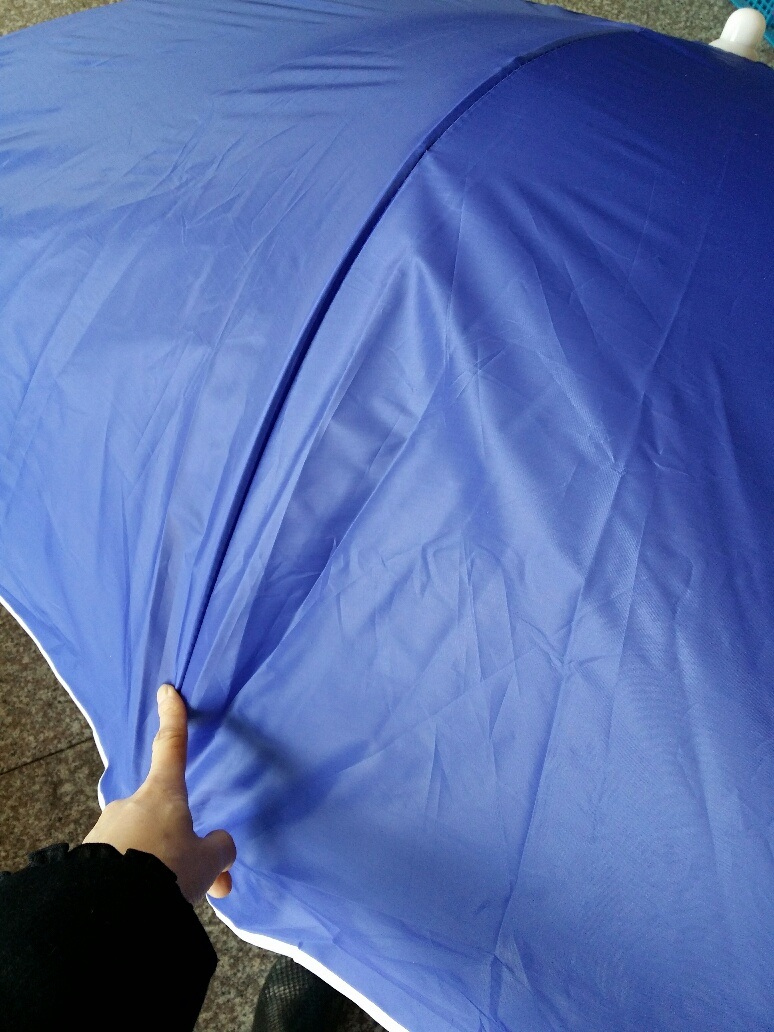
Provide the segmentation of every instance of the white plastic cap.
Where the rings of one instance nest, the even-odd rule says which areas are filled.
[[[728,52],[753,60],[758,60],[758,52],[767,27],[764,15],[758,10],[750,8],[742,8],[732,13],[728,19],[719,40],[713,41],[710,45]]]

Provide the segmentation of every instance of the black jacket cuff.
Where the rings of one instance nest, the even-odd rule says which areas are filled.
[[[29,854],[28,867],[0,877],[0,1014],[16,1032],[28,1032],[70,1025],[82,1029],[121,1027],[156,1027],[175,1032],[189,1032],[194,1027],[218,959],[192,905],[182,896],[175,874],[154,855],[131,849],[123,855],[111,845],[100,843],[81,844],[70,850],[66,843],[57,843]]]

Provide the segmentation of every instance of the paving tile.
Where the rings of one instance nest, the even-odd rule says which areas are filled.
[[[196,1032],[250,1032],[257,996],[276,955],[245,943],[231,932],[215,915],[206,901],[195,908],[209,935],[219,959],[218,966],[209,987],[208,994],[196,1025]],[[382,1032],[382,1027],[352,1002],[347,1000],[346,1010],[338,1032]]]
[[[616,21],[643,26],[664,34],[680,38],[708,43],[719,37],[727,19],[736,7],[728,0],[564,0],[558,6],[581,13]],[[774,68],[774,47],[765,42],[761,49],[761,60]],[[550,0],[536,0],[540,3],[548,3]]]
[[[729,0],[565,0],[558,6],[608,19],[642,25],[670,35],[707,42],[718,37],[727,18],[734,8]],[[0,10],[0,36],[43,20],[47,20],[89,8],[106,5],[117,0],[3,0]],[[774,67],[774,47],[764,45],[761,58],[770,66]],[[536,0],[545,3],[549,0]]]
[[[217,918],[209,905],[203,901],[195,909],[210,938],[218,957],[218,966],[209,986],[207,996],[195,1028],[197,1032],[250,1032],[256,1000],[261,986],[276,955],[244,942]]]
[[[0,775],[0,870],[18,870],[26,865],[28,853],[53,842],[66,841],[72,846],[80,843],[101,814],[96,793],[103,766],[93,741],[89,740]],[[257,994],[276,956],[242,941],[218,919],[207,903],[203,902],[195,908],[220,959],[196,1027],[196,1032],[250,1032]],[[349,1008],[345,1032],[376,1032],[380,1027],[353,1004]]]
[[[55,842],[66,841],[72,846],[81,842],[101,814],[97,794],[97,783],[103,771],[103,766],[93,741],[89,741],[0,775],[0,870],[17,870],[26,865],[28,853]]]
[[[208,904],[205,902],[194,908],[208,933],[219,959],[218,966],[209,987],[208,994],[196,1025],[196,1032],[250,1032],[257,995],[277,955],[243,942],[217,918]],[[338,1032],[382,1032],[382,1027],[351,1001],[347,1001],[346,1010]]]
[[[355,1005],[349,1001],[349,1008],[342,1022],[341,1032],[382,1032],[383,1027],[368,1015]]]
[[[32,640],[5,608],[0,606],[0,733],[0,774],[69,746],[94,740],[88,723],[65,689],[58,681]]]
[[[0,7],[0,35],[15,31],[41,21],[49,20],[92,7],[103,6],[117,0],[2,0]]]

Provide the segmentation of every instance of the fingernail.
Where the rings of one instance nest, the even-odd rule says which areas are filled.
[[[170,697],[175,694],[175,689],[171,684],[165,683],[160,686],[157,693],[157,700],[160,701]]]

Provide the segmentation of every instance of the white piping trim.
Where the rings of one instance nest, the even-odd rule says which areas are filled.
[[[54,663],[37,638],[24,621],[8,602],[0,594],[0,603],[17,622],[32,640],[49,666],[55,677],[65,689],[90,727],[99,754],[105,769],[109,766],[106,754],[91,718],[57,670]],[[101,811],[105,808],[105,801],[101,789],[98,784],[98,798]]]
[[[410,1032],[406,1028],[398,1023],[373,1003],[338,976],[324,967],[321,963],[298,948],[267,936],[245,931],[236,926],[229,918],[219,911],[208,895],[206,900],[219,919],[231,929],[237,936],[250,944],[269,951],[289,957],[306,968],[326,982],[343,995],[347,997],[378,1022],[389,1032]]]
[[[352,1001],[384,1027],[389,1032],[410,1032],[405,1027],[400,1025],[377,1006],[315,959],[297,948],[263,935],[242,930],[214,906],[210,898],[206,897],[207,901],[217,917],[241,939],[254,946],[279,954],[290,957],[315,974]],[[107,758],[96,730],[87,712],[57,670],[52,660],[25,622],[6,600],[0,595],[0,603],[17,622],[33,641],[58,681],[68,693],[89,725],[105,769],[108,765]],[[99,806],[104,810],[106,803],[98,785]]]

